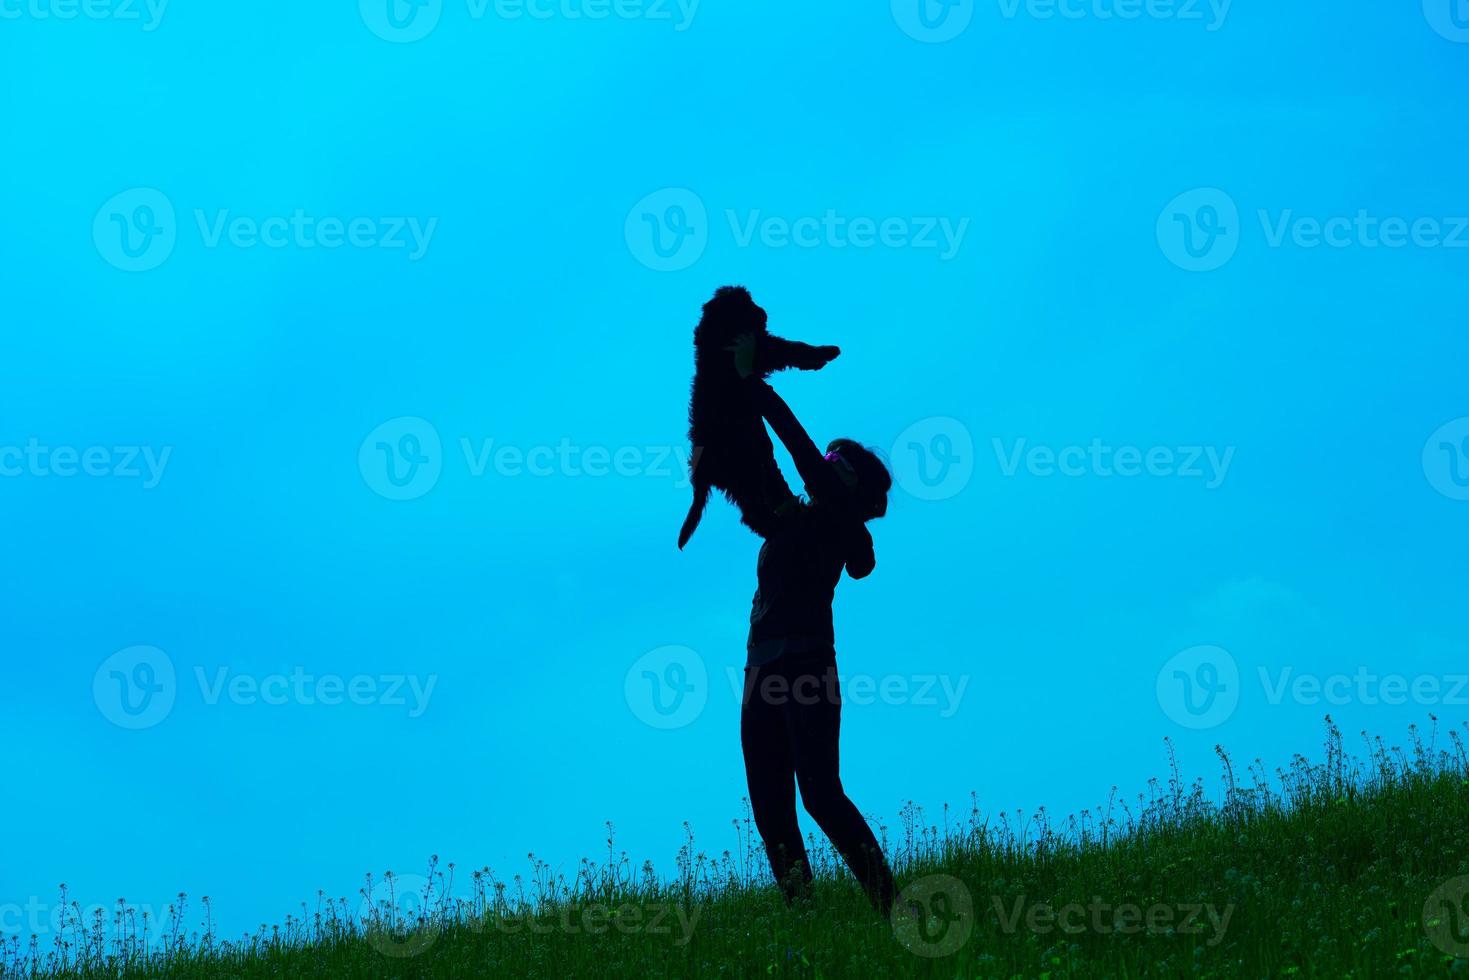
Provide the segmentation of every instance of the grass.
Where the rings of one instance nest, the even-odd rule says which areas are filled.
[[[677,877],[663,881],[617,852],[610,825],[606,863],[584,862],[572,878],[559,877],[531,855],[533,874],[501,882],[485,868],[468,874],[434,859],[421,878],[369,877],[356,901],[326,899],[272,930],[226,942],[213,935],[208,899],[193,914],[202,920],[193,934],[176,925],[191,915],[183,895],[162,932],[126,908],[84,923],[78,905],[50,948],[13,939],[0,953],[0,977],[162,977],[797,976],[1059,977],[1469,976],[1469,766],[1460,732],[1450,731],[1446,750],[1414,729],[1406,751],[1364,736],[1365,756],[1352,757],[1329,717],[1324,762],[1300,758],[1271,777],[1257,760],[1240,780],[1221,749],[1222,784],[1215,794],[1181,776],[1169,745],[1170,775],[1130,802],[1120,798],[1055,824],[1043,809],[1032,816],[945,813],[935,825],[910,805],[895,843],[883,838],[907,889],[903,911],[893,923],[874,916],[849,878],[823,849],[813,902],[787,910],[764,875],[750,820],[735,821],[738,847],[713,859],[698,851],[691,833],[679,855]]]

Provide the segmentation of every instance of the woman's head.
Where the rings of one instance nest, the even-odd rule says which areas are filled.
[[[888,496],[893,480],[887,466],[874,451],[850,439],[836,439],[829,444],[826,451],[827,462],[836,468],[844,483],[852,492],[854,501],[864,521],[884,516],[887,509]]]

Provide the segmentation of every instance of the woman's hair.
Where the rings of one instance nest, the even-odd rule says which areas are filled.
[[[857,505],[865,520],[881,517],[886,513],[889,492],[893,482],[892,476],[885,462],[876,452],[851,439],[840,438],[832,441],[826,449],[827,454],[837,453],[850,465],[857,479],[857,484],[853,491]]]

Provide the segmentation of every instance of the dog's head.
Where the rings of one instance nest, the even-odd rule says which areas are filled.
[[[702,318],[695,332],[696,347],[721,349],[733,342],[739,336],[750,333],[767,334],[767,312],[754,302],[748,290],[740,286],[725,286],[718,289],[711,300],[704,305]]]

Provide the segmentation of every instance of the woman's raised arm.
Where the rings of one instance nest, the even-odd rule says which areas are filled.
[[[836,502],[843,498],[843,484],[814,442],[806,432],[782,398],[754,371],[758,340],[753,334],[741,335],[728,349],[733,354],[737,373],[747,386],[752,403],[769,424],[792,457],[808,493],[811,497]]]
[[[813,497],[836,503],[845,493],[840,478],[782,398],[762,379],[752,377],[747,381],[753,402],[791,455],[808,493]]]

